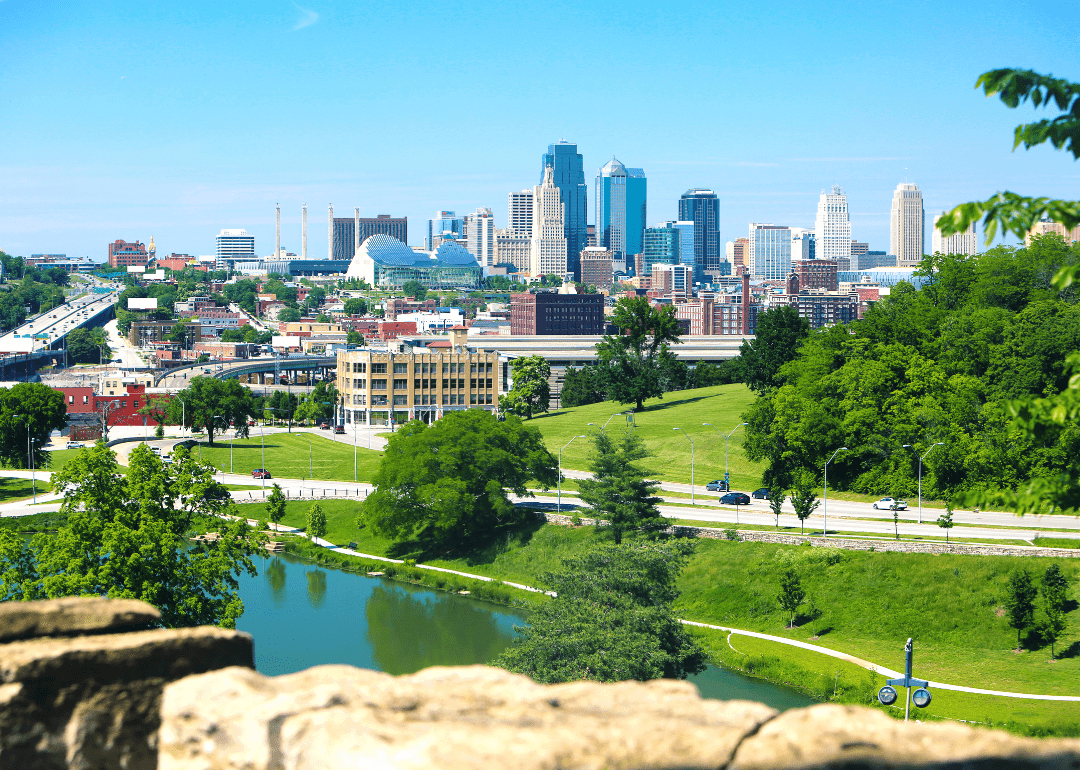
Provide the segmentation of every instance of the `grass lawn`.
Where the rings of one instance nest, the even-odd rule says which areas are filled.
[[[0,478],[0,503],[9,503],[33,497],[33,486],[32,479],[10,478]],[[36,486],[38,495],[52,491],[48,481],[43,478],[38,478]]]
[[[234,441],[232,467],[236,473],[246,474],[257,468],[266,467],[274,477],[289,478],[312,478],[339,481],[354,481],[354,450],[344,444],[310,433],[277,433],[265,437],[265,465],[263,465],[263,448],[258,437]],[[230,448],[228,440],[219,440],[212,447],[204,441],[192,449],[193,453],[217,468],[228,472],[230,467]],[[358,481],[370,481],[376,471],[382,453],[364,448],[356,448],[357,477]],[[309,439],[310,443],[310,467],[309,462]]]

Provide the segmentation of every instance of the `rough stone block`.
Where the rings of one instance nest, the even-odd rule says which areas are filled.
[[[28,602],[13,601],[0,603],[0,642],[47,636],[66,636],[101,633],[112,633],[148,629],[160,621],[160,611],[143,601],[89,597],[68,597],[58,599]]]

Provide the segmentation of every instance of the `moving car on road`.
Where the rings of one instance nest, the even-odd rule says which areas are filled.
[[[68,449],[80,449],[84,448],[83,442],[75,441],[68,441],[66,447]]]
[[[251,474],[253,479],[272,479],[271,473],[265,469],[254,469]]]
[[[759,499],[770,500],[770,493],[769,489],[764,487],[756,490],[751,494],[754,499]]]
[[[715,480],[706,484],[706,491],[728,491],[728,483],[722,480]]]
[[[721,495],[719,502],[723,504],[734,505],[749,505],[751,502],[750,496],[744,493],[738,492],[730,492],[722,496]]]
[[[873,503],[873,508],[876,510],[906,510],[908,506],[906,500],[899,500],[889,497],[885,497]]]

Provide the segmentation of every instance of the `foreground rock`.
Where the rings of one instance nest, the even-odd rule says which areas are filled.
[[[231,666],[253,666],[253,651],[250,636],[213,627],[172,630],[152,628],[161,617],[156,609],[142,602],[89,598],[72,598],[38,602],[13,602],[0,604],[0,639],[17,639],[0,645],[0,768],[122,768],[133,770],[156,767],[161,692],[166,683],[191,675]]]
[[[488,667],[431,668],[409,676],[396,677],[345,666],[326,666],[272,679],[240,667],[192,677],[168,685],[163,699],[159,757],[161,770],[310,770],[316,768],[378,768],[388,770],[511,768],[523,770],[590,770],[630,768],[862,768],[875,766],[955,768],[1014,767],[1062,770],[1080,768],[1080,741],[1041,741],[958,725],[906,725],[872,709],[824,705],[779,714],[757,702],[701,700],[692,684],[667,681],[645,683],[538,685],[525,678]]]

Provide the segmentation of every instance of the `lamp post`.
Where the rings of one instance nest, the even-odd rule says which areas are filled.
[[[28,465],[30,466],[32,474],[33,501],[36,505],[36,476],[34,468],[34,459],[32,453],[32,448],[30,438],[30,423],[28,415],[15,415],[16,418],[20,418],[25,421],[27,428]]]
[[[725,478],[724,478],[726,490],[724,491],[730,491],[730,482],[728,468],[728,441],[735,431],[740,427],[748,425],[749,424],[744,422],[734,427],[725,437]],[[708,426],[713,427],[719,433],[721,433],[719,429],[714,425],[710,423],[703,423],[703,426]]]
[[[186,429],[186,403],[177,393],[176,397],[182,405],[182,419],[181,432]]]
[[[617,413],[612,415],[611,415],[601,428],[601,431],[605,431],[606,427],[615,416],[620,416],[624,413]]]
[[[562,453],[572,442],[578,438],[586,438],[586,435],[578,435],[571,438],[569,442],[561,449],[559,451],[559,476],[558,499],[558,509],[561,514],[561,496],[562,466],[561,461]]]
[[[233,445],[234,437],[230,437],[230,474],[234,473],[233,452]],[[224,416],[216,415],[214,419],[222,419],[225,429],[229,428],[228,427],[228,423]]]
[[[922,466],[925,459],[936,446],[944,445],[944,442],[936,442],[930,446],[926,453],[921,456],[919,462],[919,480],[918,484],[919,506],[919,524],[923,524],[922,511],[921,480],[922,474]]]
[[[691,505],[695,506],[694,487],[694,442],[682,428],[676,427],[672,431],[681,431],[686,438],[690,441],[691,447]]]
[[[827,467],[833,460],[840,451],[846,451],[849,449],[845,446],[837,449],[825,464],[824,471],[824,503],[823,508],[824,518],[823,537],[827,537]]]

